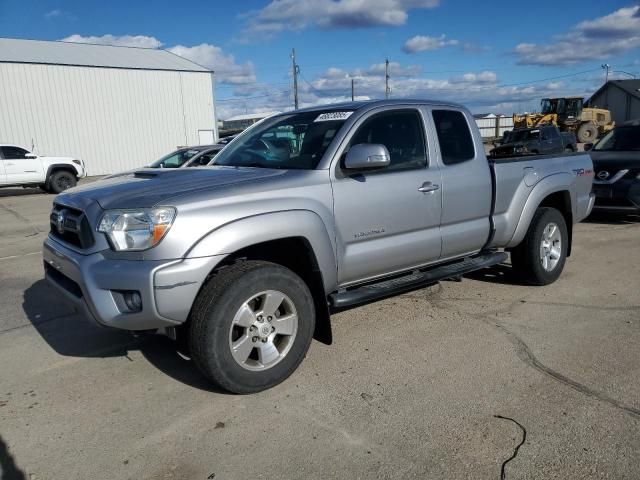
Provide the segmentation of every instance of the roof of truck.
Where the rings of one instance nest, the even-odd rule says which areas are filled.
[[[347,110],[358,110],[364,108],[368,108],[391,105],[413,105],[417,104],[422,105],[428,105],[445,106],[459,108],[465,108],[462,105],[450,102],[438,100],[418,99],[409,99],[399,98],[397,99],[371,100],[363,101],[358,101],[330,104],[314,106],[297,110],[296,112],[334,111],[342,109]],[[284,112],[289,114],[292,112]]]

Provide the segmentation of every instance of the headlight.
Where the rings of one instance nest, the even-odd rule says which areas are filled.
[[[172,224],[176,214],[175,208],[170,207],[161,207],[157,208],[133,210],[112,210],[105,212],[98,226],[98,231],[106,234],[113,249],[119,251],[137,251],[152,248],[160,242]]]
[[[514,153],[526,153],[527,151],[526,147],[520,146],[514,148]]]

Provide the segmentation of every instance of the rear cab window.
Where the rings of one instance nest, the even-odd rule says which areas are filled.
[[[438,139],[443,165],[453,165],[471,160],[475,157],[475,148],[469,125],[465,116],[462,112],[455,110],[436,109],[432,111],[432,115]]]

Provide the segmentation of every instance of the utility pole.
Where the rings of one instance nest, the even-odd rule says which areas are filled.
[[[609,73],[609,71],[611,67],[609,64],[602,64],[601,66],[604,70],[605,68],[605,85],[608,81]]]
[[[351,100],[354,101],[354,78],[351,78]]]
[[[298,98],[298,91],[297,76],[299,72],[299,68],[296,63],[295,54],[295,48],[293,48],[291,53],[292,65],[293,82],[294,96],[294,109],[298,109],[299,105]]]
[[[387,58],[385,61],[385,98],[388,99],[390,95],[389,78],[389,61]]]

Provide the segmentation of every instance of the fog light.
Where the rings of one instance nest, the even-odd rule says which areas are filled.
[[[129,310],[133,312],[139,312],[142,308],[142,301],[140,293],[137,291],[126,291],[122,293],[126,305]]]

